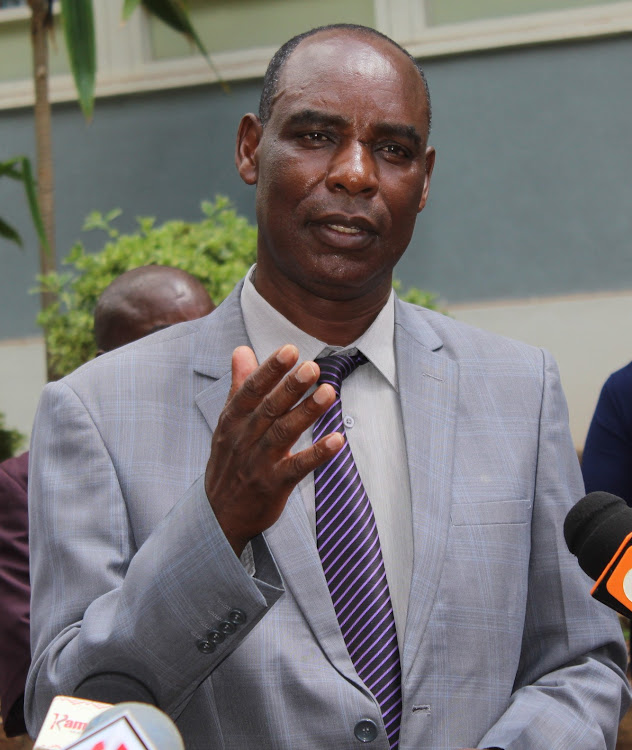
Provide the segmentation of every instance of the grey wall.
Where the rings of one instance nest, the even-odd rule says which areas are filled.
[[[628,36],[598,41],[545,46],[432,60],[426,65],[433,95],[434,121],[432,140],[438,154],[430,201],[417,226],[413,242],[397,271],[405,283],[437,291],[447,303],[632,288],[632,38]],[[135,214],[198,219],[200,201],[220,193],[230,195],[240,211],[253,218],[253,193],[237,177],[232,160],[236,125],[242,112],[257,109],[259,81],[233,84],[229,96],[212,87],[99,100],[93,124],[86,126],[73,104],[55,106],[54,125],[59,254],[62,258],[81,234],[83,219],[92,210],[125,209],[118,226],[131,230]],[[23,253],[0,239],[0,339],[36,334],[37,297],[27,295],[37,270],[35,244],[20,186],[2,179],[0,183],[0,214],[18,226],[28,243]],[[0,160],[19,153],[34,154],[31,110],[0,111]],[[95,232],[82,237],[87,245],[97,249],[102,236]]]
[[[459,302],[632,288],[632,36],[601,41],[537,47],[447,59],[427,65],[434,98],[435,123],[431,140],[437,149],[437,164],[426,214],[418,224],[412,250],[400,263],[400,276],[439,292],[450,302]]]

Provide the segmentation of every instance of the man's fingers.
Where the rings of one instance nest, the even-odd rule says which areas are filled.
[[[282,454],[294,445],[302,433],[313,425],[321,415],[325,413],[335,401],[336,395],[334,388],[328,384],[322,384],[312,394],[286,413],[281,412],[281,416],[275,419],[271,419],[270,423],[262,437],[263,443]]]
[[[263,398],[283,377],[296,363],[298,359],[298,349],[292,345],[285,345],[271,355],[263,364],[259,366],[253,351],[248,347],[242,346],[234,350],[232,360],[232,382],[228,400],[231,404],[232,408],[240,414],[247,414],[257,407]]]
[[[266,395],[261,404],[256,415],[263,418],[264,428],[271,422],[283,416],[299,402],[307,392],[317,381],[319,374],[319,368],[314,362],[306,361],[301,364],[283,379],[271,392]]]
[[[335,456],[344,445],[345,439],[341,433],[335,432],[325,436],[315,443],[309,448],[294,454],[285,459],[286,467],[285,467],[287,483],[294,486],[317,467],[325,463]]]

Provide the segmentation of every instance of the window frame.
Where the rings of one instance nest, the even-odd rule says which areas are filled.
[[[423,4],[415,0],[374,0],[376,21],[379,29],[396,40],[413,55],[424,59],[445,55],[549,42],[591,38],[622,34],[632,31],[632,2],[626,0],[604,5],[596,5],[591,7],[542,12],[527,13],[509,17],[477,20],[438,26],[427,26]]]
[[[585,8],[527,14],[508,18],[488,19],[431,27],[426,22],[423,3],[418,0],[373,0],[376,28],[402,44],[412,55],[424,59],[484,50],[566,40],[593,38],[632,32],[632,0]],[[152,60],[148,18],[142,9],[135,12],[122,28],[120,22],[123,0],[95,0],[94,7],[97,42],[97,67],[96,96],[100,97],[213,83],[218,79],[201,55],[168,60]],[[211,55],[222,78],[227,81],[262,77],[269,60],[276,50],[272,47],[256,47]],[[28,78],[18,81],[0,82],[0,110],[33,105],[33,82]],[[50,76],[50,98],[52,102],[71,101],[77,99],[72,76],[66,74]],[[27,19],[31,16],[28,7],[0,9],[0,22]]]

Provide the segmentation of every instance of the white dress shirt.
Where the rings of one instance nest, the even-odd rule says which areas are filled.
[[[413,550],[411,499],[407,457],[398,389],[394,345],[394,292],[367,332],[347,347],[331,346],[303,332],[272,307],[256,290],[251,280],[255,265],[246,277],[241,296],[241,305],[247,332],[259,364],[284,344],[293,343],[299,350],[299,362],[316,359],[334,352],[359,349],[370,362],[359,367],[342,382],[341,397],[346,434],[361,477],[374,511],[393,607],[400,648],[403,640],[412,570]],[[315,535],[314,477],[312,472],[298,485]],[[311,446],[312,438],[310,429],[301,436],[293,450],[298,451]]]

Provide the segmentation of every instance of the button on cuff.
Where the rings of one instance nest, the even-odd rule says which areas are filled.
[[[240,625],[246,622],[247,618],[246,614],[242,610],[235,608],[229,612],[227,619],[232,623],[236,625]]]
[[[199,651],[204,654],[212,653],[215,649],[215,644],[207,640],[199,640],[196,645]]]
[[[376,723],[370,719],[362,719],[354,726],[354,736],[362,743],[368,743],[374,741],[378,735],[378,729]]]
[[[225,640],[225,634],[217,630],[211,630],[207,635],[207,639],[210,643],[215,644],[219,644]]]

